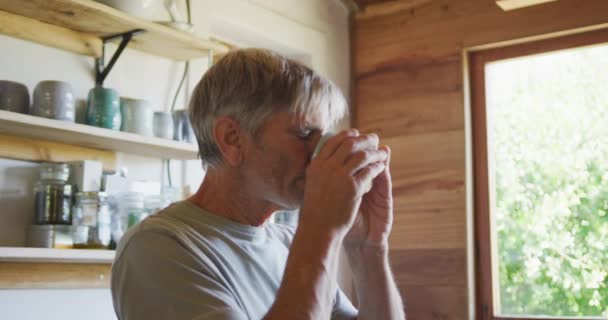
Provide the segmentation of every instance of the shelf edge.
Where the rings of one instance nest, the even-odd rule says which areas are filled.
[[[0,262],[18,262],[41,263],[93,263],[110,264],[114,261],[115,251],[111,250],[76,249],[63,249],[41,248],[17,247],[0,247]]]

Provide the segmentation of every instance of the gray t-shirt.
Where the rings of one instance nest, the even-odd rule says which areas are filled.
[[[112,268],[111,288],[114,306],[118,318],[122,320],[185,319],[257,320],[263,318],[273,303],[280,286],[294,232],[292,228],[282,225],[270,223],[257,227],[240,224],[210,213],[187,201],[182,201],[173,204],[157,214],[130,228],[120,241]],[[335,298],[332,319],[350,319],[356,317],[357,311],[342,291],[338,290]]]

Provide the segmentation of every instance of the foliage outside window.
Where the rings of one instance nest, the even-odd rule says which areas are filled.
[[[491,202],[497,242],[499,290],[499,314],[504,315],[599,317],[608,317],[608,45],[598,45],[493,62],[486,65],[486,103],[491,176],[494,183]]]

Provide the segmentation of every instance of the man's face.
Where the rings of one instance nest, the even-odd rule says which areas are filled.
[[[260,129],[257,136],[249,141],[242,172],[245,184],[254,197],[268,201],[276,205],[277,209],[284,209],[291,210],[299,208],[303,199],[305,182],[305,171],[308,165],[317,142],[326,129],[326,125],[319,115],[310,115],[306,118],[283,112],[270,117]]]

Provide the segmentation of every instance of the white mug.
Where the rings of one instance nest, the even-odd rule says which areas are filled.
[[[153,112],[147,100],[122,97],[120,99],[121,116],[122,115],[121,131],[129,132],[139,134],[146,136],[153,136]]]
[[[316,157],[324,145],[327,140],[335,135],[337,133],[329,132],[328,132],[321,137],[317,143],[313,152],[312,158]],[[363,186],[364,192],[365,193],[369,192],[371,190],[372,186],[371,180]]]
[[[95,0],[98,2],[103,3],[107,5],[136,17],[149,20],[154,20],[159,13],[164,13],[164,9],[163,4],[161,0]]]

